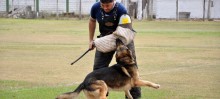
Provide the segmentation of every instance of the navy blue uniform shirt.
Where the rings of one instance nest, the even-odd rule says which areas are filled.
[[[127,14],[127,10],[125,8],[122,4],[117,2],[117,8],[115,4],[115,8],[111,10],[111,11],[107,13],[103,11],[100,5],[100,2],[97,2],[92,6],[90,14],[92,18],[97,20],[99,24],[99,28],[101,35],[103,31],[104,32],[109,31],[111,30],[107,30],[110,29],[112,30],[110,31],[114,31],[118,25],[119,21],[121,15],[126,14]],[[103,23],[109,20],[110,17],[110,20],[114,20],[110,22],[113,22],[114,24],[114,26],[110,27],[112,26],[107,27],[109,26],[104,26],[105,23]],[[116,12],[116,20],[115,21],[113,16],[115,15],[114,13],[115,9],[117,9]],[[106,18],[102,19],[103,15],[103,13],[105,17],[107,17],[106,19],[104,19]]]

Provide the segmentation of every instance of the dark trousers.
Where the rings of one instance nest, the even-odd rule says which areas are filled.
[[[110,52],[106,53],[102,53],[102,52],[96,50],[94,63],[93,70],[96,70],[104,67],[108,67],[112,59],[115,52],[115,51]],[[134,99],[137,99],[141,97],[141,88],[139,87],[133,87],[130,91],[130,92]],[[132,42],[126,46],[130,49],[128,50],[131,50],[133,58],[135,59],[136,66],[137,66],[136,57],[135,53],[134,42]]]

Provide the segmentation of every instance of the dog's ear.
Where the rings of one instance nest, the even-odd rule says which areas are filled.
[[[123,44],[123,43],[118,37],[116,40],[116,46],[124,45]]]

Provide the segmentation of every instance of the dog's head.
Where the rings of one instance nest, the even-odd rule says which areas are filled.
[[[125,44],[124,46],[124,44],[120,39],[116,39],[116,61],[118,64],[129,65],[136,63],[134,62],[134,58],[132,57],[132,53],[128,48]]]

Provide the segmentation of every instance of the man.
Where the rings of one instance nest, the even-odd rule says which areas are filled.
[[[97,2],[92,6],[90,14],[91,14],[89,21],[89,49],[94,49],[94,47],[95,47],[93,43],[96,25],[96,21],[98,21],[100,34],[98,37],[99,38],[110,34],[114,32],[116,29],[118,25],[120,17],[124,14],[127,14],[127,11],[122,4],[119,3],[114,0],[100,0],[100,2]],[[116,51],[112,51],[107,53],[103,53],[97,50],[96,49],[94,64],[93,70],[96,70],[104,67],[108,67],[112,59],[115,52]],[[134,99],[136,99],[140,98],[141,94],[139,86],[134,88],[132,88],[130,92]],[[129,45],[128,43],[128,48],[132,51],[134,59],[135,59],[136,62],[136,59],[134,47],[134,42],[132,41]]]

